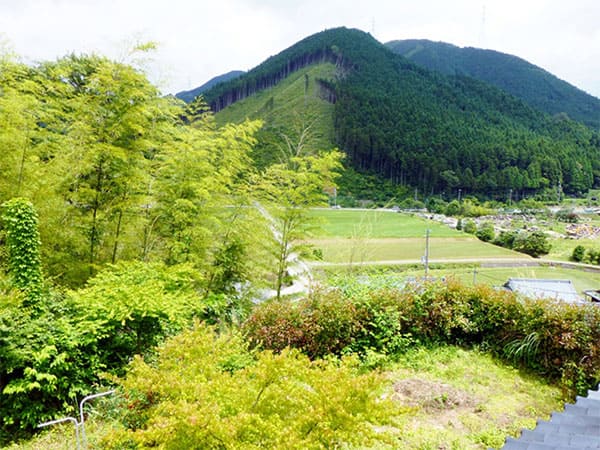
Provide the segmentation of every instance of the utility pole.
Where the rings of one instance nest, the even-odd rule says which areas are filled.
[[[427,280],[428,276],[429,264],[429,245],[430,229],[426,229],[426,242],[424,259],[425,271],[425,279]]]

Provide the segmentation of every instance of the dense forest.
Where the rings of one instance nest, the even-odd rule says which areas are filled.
[[[517,98],[489,84],[460,74],[449,76],[427,70],[394,53],[367,34],[357,30],[338,28],[313,35],[268,60],[239,78],[220,84],[205,94],[206,100],[216,112],[259,91],[274,86],[291,73],[308,65],[323,62],[334,63],[338,69],[336,75],[329,79],[320,80],[321,86],[331,93],[325,97],[335,103],[334,124],[335,143],[347,154],[347,163],[362,173],[375,173],[397,185],[408,186],[428,195],[449,195],[458,190],[489,196],[505,196],[509,190],[525,195],[560,186],[565,192],[574,194],[583,193],[598,183],[600,140],[597,133],[564,115],[550,116],[533,108]]]
[[[292,154],[258,170],[250,157],[261,121],[218,127],[206,105],[198,101],[187,105],[173,96],[163,97],[139,69],[95,55],[71,55],[52,62],[27,65],[10,55],[0,55],[0,144],[3,154],[0,164],[0,315],[0,442],[22,430],[29,430],[67,408],[99,382],[99,373],[120,373],[133,355],[145,352],[166,336],[181,330],[193,317],[226,322],[251,305],[250,299],[258,290],[271,288],[279,296],[292,253],[307,224],[306,207],[327,204],[325,189],[335,185],[341,155],[337,152]]]
[[[426,68],[449,75],[465,75],[489,83],[521,99],[533,107],[550,114],[565,114],[572,119],[583,123],[596,130],[600,130],[600,99],[594,97],[549,73],[543,69],[515,56],[495,51],[469,47],[461,48],[447,43],[424,40],[398,40],[384,44],[393,51]]]

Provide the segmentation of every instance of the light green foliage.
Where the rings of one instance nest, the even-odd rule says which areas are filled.
[[[152,367],[136,358],[127,377],[121,382],[128,405],[127,422],[135,425],[132,429],[106,437],[105,448],[122,448],[126,445],[135,445],[142,448],[156,446],[168,449],[191,448],[326,448],[346,446],[367,446],[390,439],[385,432],[376,432],[374,427],[389,422],[389,417],[399,411],[393,403],[381,397],[382,380],[377,374],[359,375],[355,360],[311,362],[294,351],[285,351],[278,356],[266,351],[251,358],[240,338],[227,334],[216,336],[211,329],[198,325],[194,329],[171,340],[162,348],[156,366]]]
[[[300,252],[299,241],[306,238],[312,223],[308,208],[326,204],[326,196],[324,189],[334,186],[337,171],[341,169],[342,154],[336,150],[306,155],[301,155],[303,148],[298,145],[283,162],[269,166],[263,172],[258,186],[258,190],[261,196],[270,208],[269,211],[273,219],[272,223],[273,237],[272,254],[276,264],[275,273],[275,288],[279,299],[284,280],[285,273],[288,267],[290,255],[296,251]]]
[[[135,354],[144,354],[165,337],[179,331],[190,321],[193,314],[202,311],[202,305],[196,290],[200,283],[197,273],[189,266],[177,266],[167,267],[159,263],[149,264],[138,262],[119,264],[109,267],[90,280],[85,288],[70,294],[79,311],[78,315],[82,325],[92,333],[99,341],[98,350],[107,366],[118,368]]]
[[[14,198],[2,204],[2,221],[6,235],[6,243],[8,251],[8,263],[9,271],[16,287],[22,290],[30,300],[34,301],[39,297],[42,287],[42,279],[40,249],[40,238],[38,228],[38,218],[31,202],[22,198]]]
[[[46,293],[36,303],[34,308],[18,302],[5,302],[3,297],[0,304],[0,442],[18,437],[24,431],[33,429],[41,422],[55,418],[59,414],[76,414],[77,399],[89,394],[92,383],[97,382],[97,373],[104,368],[96,356],[95,337],[74,316],[73,305],[58,294]]]

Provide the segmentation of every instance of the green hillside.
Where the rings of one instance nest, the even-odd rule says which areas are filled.
[[[596,130],[600,129],[600,99],[592,96],[562,80],[541,68],[515,56],[495,51],[468,47],[462,48],[447,43],[424,40],[399,40],[386,43],[388,48],[422,66],[448,75],[463,74],[491,84],[521,99],[535,108],[550,114],[564,113],[573,119],[584,123]]]
[[[347,154],[346,164],[363,173],[375,173],[396,185],[416,188],[422,193],[450,196],[459,189],[464,193],[475,193],[490,197],[505,196],[509,189],[520,196],[561,185],[567,193],[581,193],[596,185],[600,174],[600,137],[590,129],[563,116],[553,117],[540,112],[520,100],[493,86],[463,75],[449,76],[427,70],[396,54],[367,34],[358,30],[337,28],[310,36],[271,58],[239,78],[219,85],[205,94],[205,99],[223,120],[228,113],[233,121],[247,116],[264,118],[269,125],[279,121],[288,130],[302,130],[308,121],[296,117],[310,117],[309,123],[328,123],[330,118],[305,114],[303,70],[326,63],[335,67],[335,76],[313,77],[321,98],[333,103],[333,142]],[[287,90],[289,101],[285,102],[269,92],[295,73],[295,88]],[[275,142],[263,144],[272,149],[261,154],[271,155],[286,144],[276,132],[271,135]],[[240,111],[227,113],[227,109],[244,100]],[[287,114],[271,113],[282,104]],[[253,103],[246,103],[257,95],[262,95]],[[299,132],[291,137],[298,143]],[[320,107],[312,111],[320,114]]]
[[[309,145],[312,149],[327,150],[334,147],[333,123],[334,105],[323,98],[323,94],[319,81],[333,79],[337,70],[332,63],[321,63],[298,70],[275,86],[261,91],[220,111],[216,115],[217,124],[222,125],[230,122],[239,123],[247,119],[260,119],[264,121],[264,126],[258,134],[258,142],[255,151],[255,158],[262,165],[275,161],[281,156],[280,152],[289,151],[287,138],[292,146],[301,142],[305,145]]]

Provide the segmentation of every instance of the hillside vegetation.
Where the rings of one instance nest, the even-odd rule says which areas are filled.
[[[447,43],[424,40],[398,40],[384,44],[393,51],[428,69],[451,75],[465,75],[491,84],[521,99],[536,109],[551,114],[565,114],[570,118],[586,124],[596,130],[600,130],[600,99],[592,96],[562,80],[541,68],[518,57],[491,50],[468,47],[461,48]]]
[[[335,144],[347,154],[346,163],[359,171],[375,173],[397,185],[409,186],[427,194],[449,194],[458,190],[491,196],[504,195],[510,189],[519,194],[532,193],[560,185],[568,193],[584,193],[598,181],[600,140],[597,134],[588,128],[563,116],[550,117],[496,87],[463,75],[448,76],[427,70],[394,53],[369,35],[357,30],[337,28],[308,37],[236,79],[219,85],[204,94],[213,111],[220,112],[267,89],[276,97],[279,82],[301,69],[326,62],[336,66],[335,76],[315,80],[320,86],[322,96],[334,104],[333,136]],[[247,117],[265,116],[254,108],[248,108]]]

